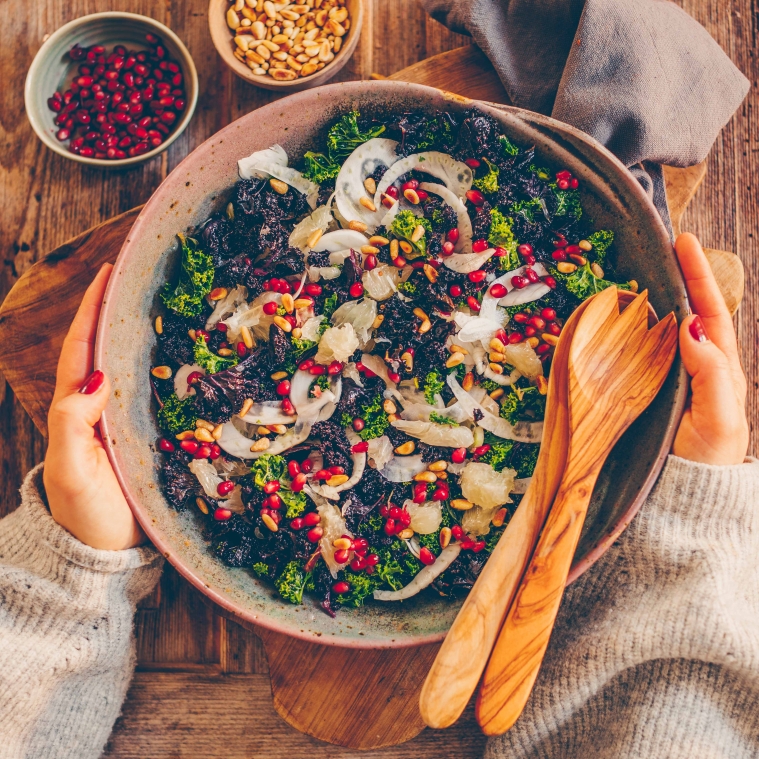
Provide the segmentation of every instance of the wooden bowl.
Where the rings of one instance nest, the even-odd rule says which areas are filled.
[[[210,0],[208,11],[209,29],[214,46],[224,62],[237,76],[261,88],[287,93],[294,93],[326,83],[342,69],[350,58],[358,43],[362,27],[364,11],[364,0],[347,0],[346,3],[351,21],[351,27],[344,38],[343,46],[332,61],[321,70],[310,76],[287,81],[278,81],[269,76],[256,75],[250,68],[233,55],[235,47],[234,34],[226,22],[226,12],[232,4],[227,0]]]
[[[42,45],[35,56],[28,72],[25,84],[25,109],[31,125],[42,142],[49,148],[67,159],[91,166],[107,169],[120,169],[148,161],[163,152],[183,133],[193,116],[197,103],[199,90],[197,72],[189,52],[183,43],[168,27],[149,17],[125,12],[109,11],[85,16],[75,19],[56,30]],[[66,88],[75,74],[79,63],[69,60],[68,51],[76,44],[85,47],[97,44],[105,45],[109,52],[119,43],[129,48],[144,49],[145,37],[148,33],[159,35],[171,55],[180,65],[184,79],[187,105],[174,129],[161,145],[141,155],[117,160],[89,158],[69,152],[67,144],[57,140],[53,113],[47,106],[47,100],[59,88]]]
[[[539,114],[470,100],[421,85],[386,80],[335,84],[296,94],[256,110],[229,125],[192,152],[162,183],[139,215],[118,258],[106,294],[97,336],[95,366],[109,374],[113,394],[102,420],[101,432],[108,454],[125,495],[149,538],[187,580],[218,604],[249,623],[318,643],[358,648],[414,646],[441,641],[461,606],[428,591],[400,604],[370,603],[358,609],[341,609],[333,620],[308,601],[302,607],[289,604],[250,571],[226,567],[213,555],[203,538],[198,510],[179,513],[170,508],[161,492],[160,471],[163,456],[155,450],[159,434],[152,408],[149,373],[156,347],[153,321],[159,311],[158,292],[177,265],[177,235],[225,207],[238,177],[237,159],[277,142],[294,158],[322,143],[328,125],[354,107],[364,115],[446,110],[459,114],[474,105],[494,117],[513,141],[537,147],[542,165],[570,170],[580,180],[583,207],[598,227],[616,230],[617,270],[622,279],[635,279],[648,290],[651,304],[660,316],[673,310],[680,319],[688,312],[685,288],[667,231],[643,188],[611,153],[583,132]],[[571,573],[575,578],[599,557],[630,521],[649,492],[669,452],[687,395],[687,377],[678,359],[651,407],[631,426],[614,449],[598,480]]]

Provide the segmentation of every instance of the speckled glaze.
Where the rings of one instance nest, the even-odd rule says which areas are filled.
[[[110,376],[114,395],[103,417],[102,428],[108,454],[130,504],[150,539],[187,580],[223,607],[251,623],[318,643],[363,648],[410,646],[442,640],[460,606],[429,593],[398,605],[370,604],[361,609],[343,609],[333,620],[312,605],[293,606],[278,599],[272,589],[243,569],[230,569],[214,558],[201,536],[199,514],[174,512],[161,495],[159,479],[160,455],[154,452],[158,431],[153,418],[148,380],[155,339],[152,322],[158,312],[156,293],[166,280],[177,255],[176,233],[189,230],[224,205],[237,177],[237,159],[278,141],[293,158],[318,144],[331,120],[354,107],[364,113],[446,109],[460,112],[474,103],[421,85],[387,81],[334,84],[291,96],[259,109],[234,122],[196,149],[170,174],[143,209],[121,251],[106,296],[98,333],[95,364]],[[688,310],[684,286],[666,230],[640,186],[608,151],[580,132],[558,122],[519,109],[475,103],[499,121],[512,140],[537,146],[543,164],[568,169],[580,179],[584,209],[599,227],[615,229],[619,254],[618,271],[648,288],[651,302],[659,315],[673,310],[680,319]],[[620,441],[600,476],[570,579],[575,579],[607,549],[636,513],[663,464],[684,406],[687,386],[683,368],[678,360],[654,404]]]

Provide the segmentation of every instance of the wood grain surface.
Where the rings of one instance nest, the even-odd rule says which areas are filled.
[[[7,0],[0,5],[0,17],[8,43],[0,51],[0,67],[8,84],[0,94],[2,247],[1,299],[36,260],[86,229],[145,202],[166,174],[193,148],[235,118],[276,98],[274,94],[248,87],[224,67],[214,50],[207,29],[206,3],[201,0],[112,0],[109,8],[147,14],[169,25],[188,46],[199,70],[201,93],[198,110],[186,133],[164,154],[150,163],[125,172],[105,172],[78,166],[46,150],[33,134],[24,114],[21,81],[44,36],[71,19],[103,8],[90,0],[42,0],[32,13],[22,0]],[[252,633],[221,617],[169,568],[153,595],[142,604],[136,618],[138,673],[105,756],[112,757],[203,757],[315,757],[359,756],[355,750],[337,749],[301,735],[276,717],[266,681],[267,666],[261,643]],[[759,161],[757,93],[753,92],[721,134],[709,158],[709,172],[681,223],[713,248],[736,251],[746,267],[746,291],[753,294],[758,279],[756,181]],[[358,50],[337,80],[368,78],[373,71],[388,76],[427,57],[468,43],[431,20],[411,0],[370,0]],[[18,488],[25,473],[44,456],[44,440],[3,378],[0,386],[0,455],[2,462],[0,513],[8,513],[18,506]],[[690,0],[679,3],[703,24],[753,82],[759,74],[759,64],[754,56],[753,21],[757,12],[756,0],[736,0],[728,6],[718,0]],[[402,747],[360,753],[366,757],[480,757],[484,744],[470,716],[445,733],[428,731]],[[748,405],[752,434],[752,452],[756,453],[759,324],[756,299],[746,297],[736,322],[752,393]],[[34,339],[35,321],[30,322],[29,339]]]
[[[616,293],[611,288],[592,298],[578,321],[565,355],[569,362],[566,372],[568,417],[566,458],[551,479],[561,478],[556,497],[485,672],[477,702],[477,720],[488,736],[502,734],[516,722],[529,697],[545,653],[598,474],[613,446],[634,420],[648,407],[666,378],[676,354],[678,330],[673,312],[649,330],[647,293],[639,294],[620,314]]]

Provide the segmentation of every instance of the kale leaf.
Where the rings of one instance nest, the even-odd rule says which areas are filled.
[[[329,159],[333,162],[340,163],[352,153],[357,147],[370,139],[378,137],[385,131],[385,126],[379,125],[371,127],[365,131],[361,131],[358,124],[359,112],[354,110],[343,117],[329,129],[327,143]]]
[[[193,351],[194,359],[194,363],[205,369],[208,373],[213,374],[239,364],[239,358],[236,354],[226,357],[219,356],[210,350],[203,335],[199,335],[196,339]]]
[[[513,425],[520,421],[534,421],[544,419],[546,396],[540,394],[536,386],[521,387],[511,386],[511,392],[504,396],[500,409],[500,416]]]
[[[363,572],[348,572],[345,579],[350,585],[350,590],[346,593],[337,595],[336,600],[339,604],[347,606],[359,607],[363,605],[365,599],[371,596],[378,583],[373,577]]]
[[[483,158],[484,162],[487,164],[488,170],[484,176],[473,181],[473,185],[478,189],[486,193],[494,193],[498,191],[499,187],[498,179],[499,177],[499,169],[497,165],[490,162],[487,158]]]
[[[179,235],[182,253],[180,274],[176,286],[167,283],[160,295],[161,299],[166,306],[181,315],[186,317],[197,316],[203,309],[203,300],[211,290],[214,276],[214,269],[212,256],[205,253],[198,248],[198,243],[193,239]]]
[[[382,395],[378,395],[368,404],[363,406],[359,415],[366,425],[357,433],[361,440],[366,441],[383,436],[389,425],[388,415],[383,408],[383,399]],[[343,414],[341,421],[343,427],[347,427],[352,426],[353,417],[349,414]]]
[[[446,383],[438,373],[434,371],[426,375],[423,385],[423,393],[429,405],[436,405],[435,395],[439,395],[441,394]]]
[[[513,223],[513,219],[504,215],[498,208],[493,208],[490,212],[491,222],[488,234],[488,242],[497,247],[501,247],[507,251],[507,255],[500,258],[499,263],[499,268],[509,271],[519,266],[519,261],[517,251],[518,242],[512,230]]]
[[[282,456],[269,454],[263,454],[252,463],[251,470],[255,484],[258,488],[263,488],[266,483],[270,481],[279,481],[284,474],[286,467],[285,460]]]
[[[160,427],[167,432],[174,435],[187,430],[194,430],[198,416],[193,397],[189,396],[181,400],[173,393],[164,400],[163,405],[158,412],[157,418]]]
[[[433,411],[429,416],[430,421],[437,424],[446,425],[454,427],[458,427],[460,425],[455,420]]]
[[[593,233],[586,238],[590,242],[593,247],[592,251],[595,256],[595,260],[602,266],[604,265],[609,249],[614,240],[614,232],[609,230],[600,230]]]
[[[417,217],[411,210],[404,210],[397,213],[391,225],[390,232],[399,238],[405,239],[414,247],[416,254],[407,256],[407,258],[414,258],[420,255],[426,255],[427,249],[427,236],[432,230],[429,220],[423,217]],[[421,236],[418,240],[413,240],[413,236],[416,229],[421,224],[425,229],[425,234]]]
[[[300,562],[296,561],[291,561],[286,564],[283,571],[275,581],[275,585],[282,598],[294,604],[298,604],[302,603],[303,592],[307,589],[311,589],[311,573],[305,573],[302,568]]]
[[[568,292],[583,301],[609,287],[614,286],[622,290],[630,290],[629,284],[621,283],[617,283],[597,277],[593,272],[589,263],[587,263],[570,274],[563,274],[555,270],[551,271],[555,278],[564,284]]]
[[[332,160],[329,156],[315,152],[309,151],[304,154],[304,159],[306,163],[306,167],[303,173],[304,177],[317,184],[321,184],[337,177],[340,169],[340,164]]]

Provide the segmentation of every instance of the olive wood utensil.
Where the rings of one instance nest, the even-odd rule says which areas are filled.
[[[606,458],[621,435],[652,401],[664,382],[675,355],[677,343],[677,326],[674,314],[670,313],[651,329],[647,328],[647,292],[640,293],[620,315],[616,288],[609,288],[591,299],[577,322],[568,351],[567,385],[568,413],[568,442],[566,459],[555,500],[531,560],[499,636],[484,675],[476,707],[477,720],[487,735],[501,734],[512,726],[521,713],[532,689],[551,634],[595,482]]]
[[[475,690],[489,657],[497,635],[525,570],[558,487],[566,455],[568,418],[566,373],[569,347],[579,318],[589,301],[574,311],[565,324],[553,358],[548,390],[544,425],[547,435],[541,448],[531,482],[520,504],[466,599],[447,635],[428,674],[420,696],[420,711],[425,722],[429,727],[442,728],[453,724],[461,714]]]

